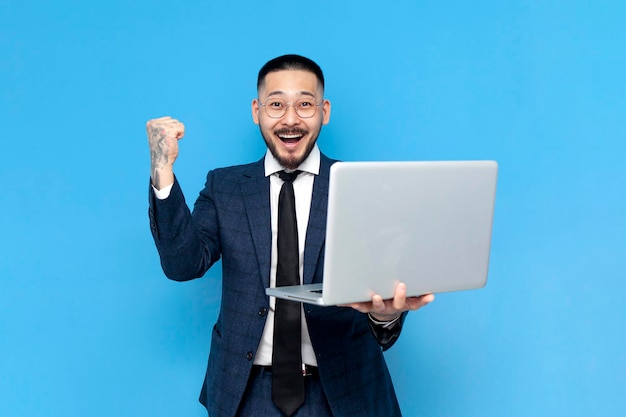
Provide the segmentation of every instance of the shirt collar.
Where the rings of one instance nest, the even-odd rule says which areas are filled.
[[[298,170],[310,173],[315,175],[319,175],[321,157],[320,159],[320,151],[316,143],[308,156],[300,165],[297,169]],[[274,157],[269,149],[266,152],[264,161],[265,175],[266,177],[271,175],[284,169]]]

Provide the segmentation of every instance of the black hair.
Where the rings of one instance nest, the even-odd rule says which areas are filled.
[[[320,66],[310,59],[299,55],[291,54],[280,56],[267,62],[259,71],[257,82],[257,89],[259,89],[264,82],[267,74],[278,71],[287,70],[301,70],[313,73],[317,78],[323,90],[324,88],[324,77]]]

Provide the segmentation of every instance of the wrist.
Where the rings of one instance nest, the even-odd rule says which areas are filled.
[[[386,315],[369,312],[368,316],[374,323],[379,324],[387,324],[395,321],[399,319],[401,315],[401,313]]]
[[[173,166],[167,166],[165,167],[153,167],[151,171],[151,183],[157,190],[161,190],[165,187],[174,183]]]

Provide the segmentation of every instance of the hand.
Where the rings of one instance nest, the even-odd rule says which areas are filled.
[[[168,116],[149,120],[146,125],[147,133],[151,156],[151,173],[152,183],[157,189],[161,189],[166,186],[174,183],[173,169],[173,165],[178,155],[178,142],[184,135],[184,125],[177,120]]]
[[[383,300],[381,296],[377,294],[373,295],[371,302],[362,302],[349,304],[349,306],[363,313],[370,313],[375,320],[384,321],[389,321],[398,317],[403,311],[416,310],[426,305],[434,300],[434,294],[427,294],[415,297],[406,297],[406,285],[400,282],[396,287],[393,299]]]

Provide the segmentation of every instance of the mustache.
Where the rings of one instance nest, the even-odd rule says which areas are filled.
[[[283,128],[273,131],[277,135],[298,135],[303,136],[307,134],[308,132],[307,130],[300,128]]]

